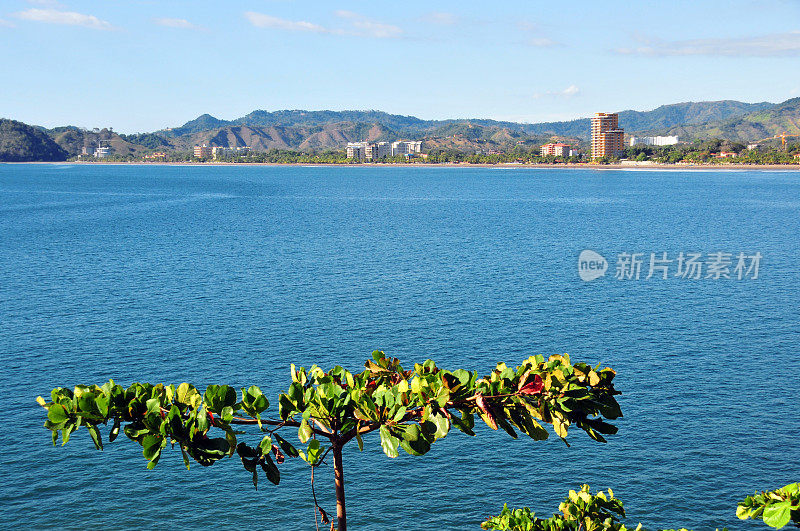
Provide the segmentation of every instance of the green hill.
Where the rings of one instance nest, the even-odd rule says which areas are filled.
[[[51,129],[46,131],[50,136],[71,158],[80,155],[85,147],[90,155],[101,142],[110,147],[112,154],[125,156],[153,150],[171,150],[175,148],[162,136],[150,133],[127,135],[120,135],[109,128],[90,130],[73,126],[65,126]]]
[[[670,134],[675,134],[688,139],[705,139],[718,138],[741,142],[753,142],[784,133],[791,135],[800,134],[800,98],[793,98],[780,104],[757,110],[731,119],[712,121],[698,125],[680,125],[664,129],[658,132]]]
[[[18,121],[6,119],[0,119],[0,161],[7,162],[29,162],[62,161],[67,159],[67,152],[54,142],[52,138],[44,131]]]

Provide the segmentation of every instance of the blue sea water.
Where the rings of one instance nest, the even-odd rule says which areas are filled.
[[[290,363],[359,369],[372,350],[381,349],[409,364],[433,357],[440,366],[490,371],[498,360],[513,364],[533,354],[569,353],[573,359],[615,367],[623,412],[619,433],[603,446],[574,431],[569,449],[556,437],[540,443],[482,429],[474,439],[455,431],[424,457],[385,458],[376,437],[367,437],[363,454],[354,446],[344,452],[349,519],[352,529],[474,529],[504,504],[532,506],[541,516],[553,513],[569,489],[586,482],[594,488],[612,487],[628,511],[627,523],[649,527],[761,529],[764,525],[735,519],[736,502],[756,490],[775,488],[800,479],[800,172],[624,171],[463,168],[194,167],[53,165],[0,165],[0,359],[3,450],[0,454],[0,526],[30,529],[144,527],[314,529],[308,467],[287,460],[279,488],[263,479],[257,492],[237,458],[185,471],[178,451],[168,452],[154,471],[146,470],[139,446],[123,438],[97,452],[84,429],[65,447],[52,447],[36,397],[55,387],[107,381],[258,385],[272,396],[287,387]],[[646,279],[650,253],[720,252],[762,254],[758,279]],[[605,277],[587,283],[579,279],[576,260],[583,249],[597,250],[611,263]],[[618,253],[645,253],[640,280],[614,279]],[[324,509],[335,512],[330,468],[317,473],[316,490]]]

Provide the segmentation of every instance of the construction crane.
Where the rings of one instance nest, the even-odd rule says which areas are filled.
[[[757,145],[762,143],[768,141],[780,138],[782,148],[785,152],[786,148],[786,138],[800,137],[800,134],[788,134],[785,130],[783,133],[762,139],[754,143]]]
[[[782,148],[785,152],[786,148],[786,138],[796,137],[800,137],[800,134],[794,134],[790,135],[785,132],[783,134],[779,135],[781,139],[782,147]]]

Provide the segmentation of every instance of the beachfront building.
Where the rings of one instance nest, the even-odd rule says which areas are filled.
[[[347,158],[352,158],[358,160],[369,160],[367,161],[377,160],[392,154],[392,146],[387,142],[368,142],[354,142],[348,143],[346,148]]]
[[[421,141],[396,141],[391,144],[391,155],[396,156],[400,155],[409,156],[417,155],[421,153]]]
[[[195,145],[193,153],[195,158],[204,159],[210,158],[212,155],[212,147],[202,144],[204,145]]]
[[[102,159],[107,158],[110,154],[110,147],[106,146],[98,146],[94,152],[94,157],[98,159]]]
[[[678,136],[665,136],[643,137],[630,136],[630,146],[640,145],[659,146],[665,146],[674,145],[679,142]]]
[[[348,143],[346,149],[347,158],[352,159],[361,160],[365,159],[366,142],[357,142],[353,143]]]
[[[213,160],[219,160],[223,156],[227,154],[243,155],[247,155],[251,150],[251,148],[247,146],[227,147],[217,146],[213,146],[211,150]]]
[[[390,143],[386,142],[380,142],[376,143],[369,143],[365,151],[365,160],[376,160],[385,157],[389,156],[391,153],[391,147]]]
[[[619,156],[623,153],[624,147],[624,130],[618,127],[618,114],[614,113],[596,113],[591,120],[591,151],[592,160],[608,156]]]
[[[548,143],[540,147],[540,152],[542,157],[549,156],[556,156],[567,157],[571,155],[570,145],[561,143]]]

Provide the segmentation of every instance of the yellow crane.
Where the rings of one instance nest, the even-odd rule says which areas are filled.
[[[779,138],[781,139],[781,145],[783,150],[786,151],[786,138],[800,137],[800,134],[788,134],[785,130],[783,133],[762,139],[754,143],[756,144],[760,144],[767,141],[772,140]]]

